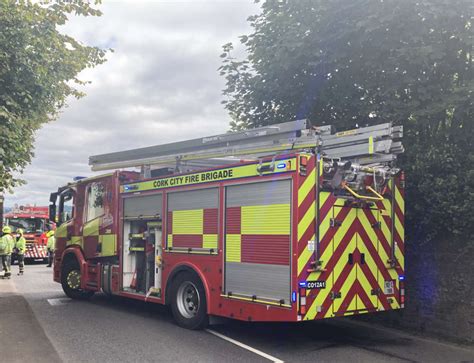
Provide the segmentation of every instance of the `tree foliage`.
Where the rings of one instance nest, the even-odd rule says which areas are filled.
[[[33,145],[35,133],[41,126],[57,117],[60,109],[65,106],[67,97],[72,96],[79,98],[84,95],[75,87],[86,83],[77,78],[78,73],[88,67],[93,67],[105,61],[105,50],[84,45],[73,38],[59,31],[58,27],[66,23],[69,15],[100,16],[100,11],[92,7],[89,2],[81,1],[68,2],[64,1],[48,2],[43,4],[26,1],[2,0],[0,4],[0,159],[0,193],[22,183],[14,174],[22,172],[33,156]]]
[[[407,211],[409,235],[428,241],[435,233],[446,232],[457,234],[468,233],[471,240],[474,221],[474,151],[473,145],[472,94],[474,89],[472,59],[473,37],[472,23],[474,3],[469,0],[315,0],[283,1],[269,0],[262,3],[262,13],[248,18],[254,32],[239,38],[249,54],[243,59],[235,59],[231,42],[223,46],[221,73],[226,78],[225,105],[232,118],[231,128],[239,129],[305,118],[309,118],[315,125],[332,124],[341,129],[390,121],[404,126],[406,151],[400,161],[407,174]]]

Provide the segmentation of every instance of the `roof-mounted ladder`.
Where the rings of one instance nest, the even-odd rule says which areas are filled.
[[[88,159],[93,171],[127,168],[132,167],[169,167],[176,168],[180,166],[185,166],[191,169],[204,168],[226,164],[230,161],[240,161],[238,157],[247,159],[278,154],[283,154],[295,151],[312,150],[331,158],[350,159],[361,164],[384,164],[396,160],[396,155],[403,152],[403,146],[397,139],[401,138],[403,131],[402,126],[394,126],[390,123],[386,123],[332,134],[332,126],[312,127],[308,120],[297,120],[248,130],[142,148],[93,156]]]

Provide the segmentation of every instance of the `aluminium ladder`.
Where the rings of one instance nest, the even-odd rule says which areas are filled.
[[[173,168],[177,171],[210,168],[233,162],[239,162],[242,158],[246,160],[307,150],[315,152],[331,159],[348,160],[361,166],[386,167],[396,160],[397,155],[404,151],[402,143],[398,140],[403,136],[403,126],[393,126],[391,122],[332,134],[332,126],[313,127],[307,119],[288,122],[241,131],[153,146],[99,155],[90,156],[89,163],[93,171],[138,167],[148,171],[152,168]]]

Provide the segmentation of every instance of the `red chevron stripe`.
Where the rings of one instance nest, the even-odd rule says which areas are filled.
[[[379,285],[376,279],[367,265],[368,264],[360,264],[359,262],[360,269],[361,269],[372,288],[375,289],[379,287]],[[385,310],[391,309],[390,308],[390,304],[389,304],[386,296],[381,294],[380,296],[379,294],[379,299],[381,302]]]
[[[319,217],[320,221],[323,221],[333,206],[337,199],[332,195],[334,194],[330,194],[323,205],[321,206],[320,207]]]
[[[312,204],[315,200],[315,187],[312,187],[306,196],[302,203],[298,208],[298,215],[299,215],[301,219],[306,213],[311,206]]]
[[[301,255],[304,251],[307,246],[307,243],[310,239],[315,233],[315,220],[313,220],[310,224],[301,238],[298,245],[298,255]]]
[[[382,247],[385,251],[385,252],[389,257],[391,254],[391,250],[390,243],[386,238],[381,229],[375,228],[374,230]],[[371,212],[370,210],[365,210],[364,208],[364,212],[370,224],[373,224],[377,222],[376,218],[375,217]],[[403,255],[403,250],[401,247],[401,249]],[[388,224],[388,228],[390,229],[390,227]]]
[[[367,293],[362,287],[359,281],[357,281],[358,285],[357,293],[359,297],[362,301],[366,308],[366,309],[371,310],[375,310],[376,308],[373,304],[369,297],[368,297]]]
[[[399,203],[395,203],[395,213],[397,216],[402,225],[404,224],[404,214],[400,208],[401,207],[397,204]]]
[[[374,247],[372,243],[369,244],[372,246],[371,251],[369,251],[380,272],[383,276],[385,280],[385,281],[392,280],[392,279],[385,266],[384,262],[381,260],[380,255],[379,256],[375,250],[375,254],[374,252]],[[369,239],[369,237],[366,233],[361,224],[359,220],[356,222],[360,225],[359,230],[359,234],[364,240],[365,238]],[[398,295],[398,290],[395,286],[395,294]],[[370,248],[366,243],[366,245],[369,250]]]

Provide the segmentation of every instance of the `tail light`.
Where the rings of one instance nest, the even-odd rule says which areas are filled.
[[[299,292],[300,299],[299,304],[300,309],[299,310],[300,315],[305,315],[307,311],[306,306],[306,289],[300,289]]]
[[[303,176],[306,176],[307,174],[307,169],[308,157],[303,155],[300,155],[299,158],[299,174]]]

